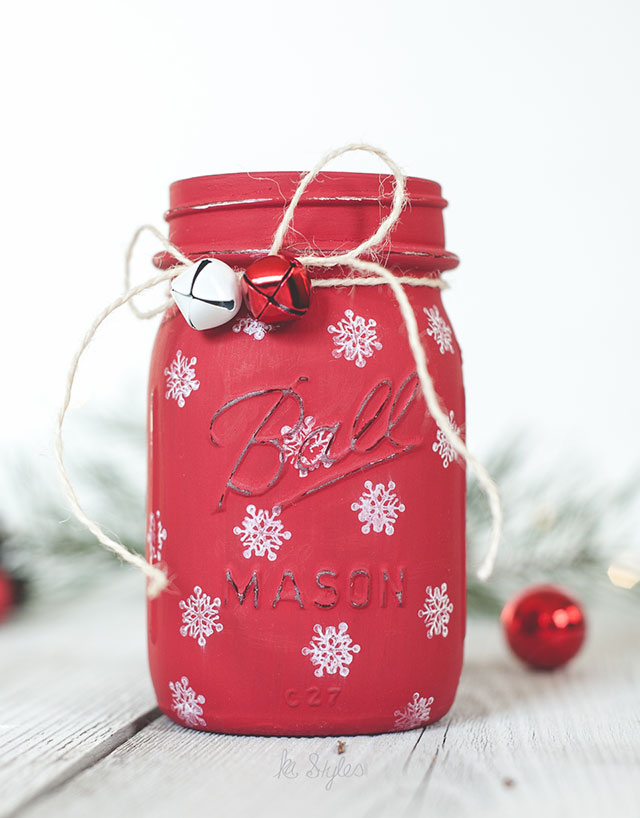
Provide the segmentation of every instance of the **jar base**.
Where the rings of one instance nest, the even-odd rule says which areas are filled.
[[[323,723],[318,721],[301,721],[295,725],[277,725],[269,722],[261,723],[243,724],[240,719],[234,726],[229,719],[203,716],[204,725],[195,724],[191,725],[180,719],[172,709],[159,705],[161,712],[178,725],[201,732],[243,736],[291,738],[336,737],[366,735],[375,735],[404,732],[434,725],[438,722],[449,712],[451,704],[433,716],[427,723],[400,727],[389,724],[388,718],[384,719],[379,715],[368,717]]]

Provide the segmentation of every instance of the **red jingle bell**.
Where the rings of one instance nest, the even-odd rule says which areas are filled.
[[[245,305],[254,318],[268,324],[287,322],[304,315],[309,308],[311,287],[308,274],[304,266],[297,261],[280,255],[271,255],[258,260],[249,266],[242,277],[241,283]]]
[[[551,585],[542,585],[529,588],[517,595],[504,606],[501,618],[507,640],[514,653],[527,664],[540,669],[554,669],[568,662],[580,649],[585,637],[585,617],[579,602],[558,587]]]

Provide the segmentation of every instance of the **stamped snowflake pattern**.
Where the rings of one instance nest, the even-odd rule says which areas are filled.
[[[447,584],[443,583],[439,586],[426,586],[426,595],[423,608],[418,611],[418,617],[424,618],[424,623],[427,630],[427,636],[430,640],[433,636],[442,636],[446,638],[448,634],[448,626],[454,607],[449,598],[447,591]]]
[[[425,725],[429,721],[431,707],[434,701],[433,697],[426,698],[420,696],[418,692],[415,692],[405,708],[394,712],[395,720],[395,728],[398,730],[408,730]]]
[[[197,695],[189,683],[189,679],[185,675],[178,681],[168,683],[172,694],[172,708],[176,713],[178,717],[186,726],[193,727],[202,727],[206,726],[206,721],[202,718],[203,710],[201,705],[205,703],[205,697],[202,695]]]
[[[450,463],[458,459],[458,455],[442,430],[438,428],[435,441],[432,446],[432,450],[440,455],[444,469],[447,468]],[[460,434],[461,428],[455,423],[453,411],[449,411],[449,420],[452,427],[456,434]]]
[[[157,510],[149,514],[149,519],[146,540],[148,550],[149,558],[152,563],[160,561],[162,554],[163,545],[167,538],[167,532],[161,523],[160,512],[161,511]]]
[[[382,343],[378,340],[375,328],[377,324],[374,319],[365,320],[362,316],[354,315],[353,310],[347,309],[344,318],[337,322],[337,326],[332,325],[328,326],[328,332],[333,335],[333,342],[336,348],[331,352],[336,359],[343,356],[346,361],[355,361],[357,368],[363,368],[366,364],[366,359],[371,358],[376,350],[382,350]]]
[[[258,509],[252,504],[246,507],[247,515],[244,519],[241,526],[235,526],[233,532],[240,537],[241,541],[246,547],[242,555],[248,559],[253,555],[261,557],[266,555],[269,561],[274,561],[277,557],[277,552],[284,541],[291,539],[291,533],[284,529],[283,523],[278,519],[281,509],[275,506],[272,510]]]
[[[365,490],[357,502],[352,503],[351,510],[358,513],[358,520],[363,523],[361,530],[363,534],[369,534],[372,530],[377,533],[384,531],[389,536],[394,534],[394,527],[400,513],[405,511],[405,505],[400,502],[394,491],[396,487],[394,482],[390,481],[386,486],[380,483],[373,486],[372,481],[366,481],[364,485]]]
[[[223,630],[223,626],[219,619],[221,600],[217,597],[212,600],[210,596],[202,591],[201,587],[195,586],[192,594],[185,600],[179,601],[179,608],[183,611],[182,616],[183,624],[180,628],[180,632],[183,637],[190,636],[197,640],[199,647],[205,647],[207,638],[212,635],[214,631],[219,632]]]
[[[243,332],[248,335],[253,337],[254,340],[259,341],[263,340],[268,332],[272,331],[274,325],[269,325],[250,316],[245,316],[237,320],[231,329],[236,333]]]
[[[430,308],[423,307],[423,312],[427,315],[428,322],[427,335],[433,337],[442,355],[446,352],[454,353],[454,349],[452,343],[452,330],[441,315],[437,306]]]
[[[185,406],[185,399],[189,397],[193,391],[199,390],[200,385],[200,381],[196,379],[195,365],[198,359],[195,356],[188,360],[179,349],[170,367],[164,369],[164,374],[166,378],[166,386],[167,390],[165,395],[166,399],[172,398],[176,400],[179,407],[182,408]]]
[[[333,437],[331,431],[321,427],[314,431],[316,427],[315,418],[308,415],[297,427],[285,426],[281,428],[282,442],[284,462],[288,462],[297,469],[300,477],[304,477],[321,465],[328,469],[332,464],[332,460],[327,453]]]
[[[337,628],[328,625],[324,630],[320,624],[315,625],[313,629],[315,633],[308,646],[302,648],[302,654],[310,657],[311,662],[316,668],[314,675],[321,678],[325,672],[329,675],[339,674],[344,677],[348,676],[354,654],[360,653],[360,646],[352,643],[352,640],[348,633],[348,624],[342,621]]]

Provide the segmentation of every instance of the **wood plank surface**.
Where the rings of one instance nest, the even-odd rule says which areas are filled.
[[[439,724],[409,733],[345,738],[345,753],[338,754],[338,739],[276,739],[205,734],[180,727],[156,713],[146,669],[141,588],[129,579],[36,624],[33,617],[1,629],[0,650],[12,656],[10,673],[0,681],[3,745],[0,754],[1,815],[24,818],[106,816],[246,815],[453,816],[633,816],[640,815],[640,627],[633,606],[590,612],[590,638],[584,651],[568,668],[555,673],[534,673],[520,666],[504,646],[495,620],[470,620],[463,680],[453,710]]]
[[[50,610],[45,604],[36,605],[0,627],[0,816],[9,815],[31,798],[66,780],[125,741],[150,718],[157,717],[155,698],[146,666],[143,585],[129,570],[115,573],[118,581]]]

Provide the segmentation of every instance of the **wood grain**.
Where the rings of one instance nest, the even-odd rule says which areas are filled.
[[[123,571],[117,585],[99,589],[52,612],[43,605],[0,627],[0,655],[3,661],[0,682],[0,815],[11,815],[21,804],[71,777],[121,744],[151,718],[157,717],[156,704],[146,666],[143,582]]]
[[[402,734],[345,738],[345,752],[339,755],[337,738],[277,739],[206,734],[182,728],[156,713],[145,666],[142,599],[130,582],[117,603],[107,591],[39,624],[26,620],[3,630],[0,650],[12,654],[12,672],[0,682],[3,724],[0,776],[3,816],[119,816],[234,815],[375,816],[379,815],[462,816],[632,816],[640,815],[640,655],[640,627],[632,607],[590,613],[591,634],[585,650],[567,669],[552,674],[531,672],[517,664],[503,645],[496,621],[471,620],[467,642],[467,658],[459,694],[451,714],[433,727]]]

